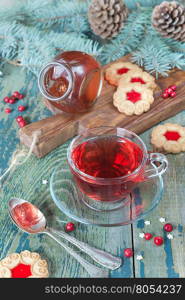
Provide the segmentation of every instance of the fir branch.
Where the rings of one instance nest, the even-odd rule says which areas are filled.
[[[79,32],[84,32],[89,30],[89,25],[87,19],[87,12],[88,6],[86,2],[82,2],[76,1],[75,4],[73,0],[73,2],[69,3],[69,1],[64,0],[66,1],[58,1],[56,8],[52,6],[50,10],[46,7],[42,9],[37,10],[36,12],[32,12],[32,18],[31,25],[35,25],[37,27],[42,29],[46,29],[50,28],[54,25],[58,25],[59,30],[70,32],[68,31]]]
[[[165,0],[124,0],[124,2],[128,8],[132,10],[133,9],[135,9],[142,6],[143,7],[153,7],[157,5],[158,5],[164,1]],[[168,2],[175,1],[173,0],[168,0]]]
[[[145,38],[142,42],[142,44],[138,50],[133,53],[132,57],[132,61],[143,67],[147,71],[154,74],[157,78],[160,75],[164,76],[168,76],[168,71],[171,69],[176,67],[180,69],[185,69],[185,43],[178,42],[171,39],[166,39],[161,37],[158,32],[157,33],[151,24],[148,28],[148,31]]]
[[[0,49],[0,54],[3,59],[8,60],[20,61],[19,65],[23,66],[28,69],[37,74],[42,66],[52,60],[55,55],[59,52],[73,50],[85,51],[87,53],[96,57],[96,56],[100,54],[101,49],[98,44],[87,38],[79,36],[77,37],[75,33],[56,33],[51,31],[49,32],[41,31],[36,28],[32,28],[21,24],[4,22],[0,24],[0,36],[4,38],[3,45],[7,43],[7,46],[2,48],[3,50]]]
[[[173,40],[174,39],[170,39],[166,38],[165,41],[165,42],[170,48],[173,52],[175,52],[184,53],[185,55],[185,43]]]
[[[42,30],[52,28],[55,24],[55,29],[57,25],[60,31],[72,32],[84,32],[89,30],[89,25],[87,20],[87,16],[88,2],[83,2],[76,0],[75,1],[63,0],[53,1],[55,0],[45,0],[41,2],[34,0],[27,0],[24,4],[20,3],[20,4],[16,6],[15,10],[10,9],[6,11],[0,9],[0,20],[6,22],[10,20],[10,19],[18,22],[28,26],[34,26]]]
[[[147,35],[147,36],[143,42],[141,48],[140,46],[139,50],[135,51],[132,56],[132,61],[143,67],[147,71],[153,74],[158,78],[159,74],[163,76],[168,76],[168,72],[172,67],[169,54],[170,55],[171,54],[170,49],[165,43],[156,33],[156,35],[150,34],[152,35]]]
[[[150,22],[151,12],[151,8],[147,9],[139,9],[130,13],[126,23],[125,23],[124,27],[119,35],[109,43],[106,44],[104,48],[101,55],[101,60],[106,63],[112,61],[110,60],[115,60],[128,53],[131,52],[138,47],[145,34],[146,29],[145,28]]]
[[[148,71],[157,75],[161,74],[166,77],[168,70],[174,67],[185,69],[185,44],[169,39],[162,38],[154,29],[151,25],[151,13],[154,6],[162,2],[159,0],[125,0],[126,5],[130,8],[137,8],[139,3],[139,8],[131,12],[120,34],[110,42],[101,41],[96,39],[89,27],[87,13],[88,7],[90,0],[82,2],[78,0],[45,0],[41,1],[35,0],[25,0],[24,2],[19,1],[13,9],[6,10],[0,9],[0,38],[2,42],[0,44],[0,51],[1,63],[6,62],[23,67],[37,74],[43,64],[47,63],[58,53],[62,51],[73,50],[78,50],[86,52],[101,60],[102,63],[113,61],[128,53],[133,53],[133,61],[144,67]]]
[[[169,59],[171,67],[172,68],[176,68],[185,70],[185,52],[184,54],[180,53],[170,53],[169,55]]]

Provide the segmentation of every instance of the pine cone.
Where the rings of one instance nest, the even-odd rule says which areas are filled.
[[[89,8],[88,15],[89,22],[92,30],[95,34],[99,36],[103,39],[109,39],[116,36],[118,34],[122,27],[124,22],[127,18],[128,14],[128,10],[126,6],[124,4],[122,0],[92,0],[92,2]]]
[[[152,23],[156,30],[163,36],[167,38],[170,38],[183,42],[185,41],[185,8],[181,5],[178,3],[174,1],[170,2],[164,1],[159,5],[154,8],[152,15]]]

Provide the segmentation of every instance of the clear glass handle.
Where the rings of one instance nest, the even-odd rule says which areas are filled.
[[[149,164],[147,165],[149,165],[147,170],[145,170],[145,179],[153,178],[153,177],[161,175],[166,172],[166,171],[168,167],[168,161],[165,155],[164,155],[160,153],[150,153],[148,154],[149,156],[148,160]],[[150,169],[149,166],[152,166]]]

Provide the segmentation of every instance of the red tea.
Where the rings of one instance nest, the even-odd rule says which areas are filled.
[[[74,177],[81,191],[93,199],[103,201],[114,201],[122,199],[125,195],[129,193],[140,179],[142,177],[140,172],[136,174],[132,174],[141,164],[143,157],[143,153],[138,145],[130,140],[116,136],[103,136],[89,139],[74,148],[72,154],[72,160],[77,168],[84,173],[93,177],[94,178],[88,178],[85,176],[77,174],[73,169]],[[119,179],[119,177],[130,175],[126,179]],[[106,183],[102,179],[107,179]]]

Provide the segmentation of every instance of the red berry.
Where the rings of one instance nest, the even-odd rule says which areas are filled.
[[[169,94],[169,87],[165,89],[164,92],[168,94]]]
[[[154,238],[154,241],[155,245],[160,246],[162,245],[164,241],[162,237],[160,236],[158,236]]]
[[[23,99],[24,97],[24,95],[23,94],[19,94],[17,98],[19,99]]]
[[[148,240],[152,239],[153,235],[150,233],[145,233],[144,237],[147,241]]]
[[[65,229],[67,232],[71,232],[75,230],[75,226],[74,223],[70,222],[66,224]]]
[[[170,96],[169,95],[168,92],[164,92],[162,95],[163,98],[166,99]]]
[[[165,227],[163,227],[166,232],[170,232],[173,231],[173,227],[172,224],[168,223],[163,226]]]
[[[21,127],[21,128],[27,125],[27,122],[23,119],[20,121],[19,121],[18,125],[19,123],[19,127]]]
[[[171,88],[170,88],[171,87],[167,88],[167,92],[170,96],[173,91]]]
[[[9,103],[11,104],[13,104],[17,101],[13,98],[9,98]]]
[[[177,87],[176,85],[171,85],[173,86],[168,87],[174,91],[176,91]]]
[[[18,91],[16,91],[11,95],[14,97],[19,99],[19,95],[20,95]]]
[[[9,97],[5,97],[4,100],[5,103],[9,103],[9,99],[11,99]]]
[[[172,98],[176,97],[176,92],[174,91],[172,91],[170,95]]]
[[[124,253],[125,257],[128,257],[129,258],[133,256],[133,250],[130,248],[126,248],[125,250],[124,248]]]
[[[25,106],[21,105],[18,107],[19,112],[20,111],[21,112],[25,110],[27,108]]]
[[[5,113],[9,114],[9,112],[10,114],[12,110],[10,108],[6,108],[5,111]]]
[[[19,122],[23,120],[24,120],[22,116],[18,116],[17,118],[16,116],[16,121]]]

